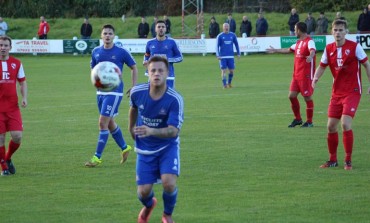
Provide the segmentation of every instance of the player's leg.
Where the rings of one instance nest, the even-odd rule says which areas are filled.
[[[350,95],[345,98],[343,102],[343,114],[341,118],[341,125],[343,133],[343,144],[346,155],[345,156],[345,164],[344,169],[349,170],[353,169],[352,168],[352,155],[354,140],[354,136],[352,128],[352,122],[354,117],[357,110],[358,104],[359,106],[361,96],[359,95]]]
[[[308,78],[305,80],[300,82],[300,87],[301,91],[300,92],[304,98],[306,105],[306,122],[300,127],[313,127],[313,121],[314,107],[314,103],[312,97],[314,90],[312,87],[311,81],[312,80]]]
[[[232,81],[234,76],[235,63],[234,58],[229,58],[231,59],[227,59],[227,65],[229,70],[228,79],[228,87],[230,88],[232,87],[231,83],[232,85]]]
[[[302,120],[300,110],[300,104],[298,98],[297,98],[300,91],[299,88],[299,84],[297,80],[292,79],[290,86],[290,90],[288,94],[288,97],[291,103],[291,108],[293,112],[294,116],[294,120],[292,122],[288,127],[294,127],[302,124]]]
[[[176,183],[177,183],[177,179],[180,173],[180,161],[179,148],[177,147],[168,149],[162,154],[160,166],[161,174],[161,179],[163,187],[163,194],[162,194],[164,206],[164,210],[162,220],[162,222],[172,222],[172,214],[174,210],[177,200],[178,191]]]
[[[132,149],[132,147],[128,145],[127,144],[125,140],[122,132],[121,129],[115,121],[114,118],[111,118],[108,127],[113,138],[118,146],[120,147],[121,151],[121,159],[120,163],[123,164],[124,164],[127,159],[129,155],[129,153]]]
[[[221,81],[222,79],[223,88],[227,88],[228,85],[226,77],[226,71],[227,67],[226,63],[226,59],[220,59],[219,62],[220,67],[221,71]]]
[[[160,177],[157,163],[157,159],[156,159],[149,155],[149,156],[139,154],[137,155],[136,170],[137,179],[136,181],[137,185],[137,190],[138,198],[143,205],[144,206],[141,210],[138,216],[138,223],[146,223],[149,221],[151,214],[157,203],[157,201],[154,195],[153,188],[153,184],[158,181],[156,180]]]
[[[101,157],[104,150],[109,137],[109,130],[108,126],[111,119],[114,115],[114,108],[114,103],[116,99],[116,96],[109,96],[98,95],[97,98],[98,107],[100,115],[99,118],[99,133],[96,148],[95,154],[90,161],[86,162],[84,166],[90,167],[94,167],[102,163],[101,158]]]
[[[22,137],[23,133],[23,127],[21,114],[20,110],[17,110],[9,114],[8,127],[8,128],[11,138],[8,145],[8,149],[6,154],[5,156],[5,160],[7,164],[9,172],[12,174],[15,174],[16,170],[14,165],[12,161],[12,157],[14,153],[18,150],[21,144]]]
[[[5,132],[0,134],[0,158],[1,174],[3,176],[5,176],[10,174],[8,170],[7,163],[6,165],[5,158]]]

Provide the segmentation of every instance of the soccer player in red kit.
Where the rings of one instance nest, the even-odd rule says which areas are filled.
[[[289,126],[289,128],[294,127],[298,125],[303,125],[300,127],[313,127],[313,116],[314,104],[312,99],[313,91],[311,84],[315,69],[316,53],[316,48],[315,43],[307,33],[307,25],[303,22],[298,22],[295,26],[295,32],[298,39],[296,43],[289,48],[281,49],[276,49],[272,48],[267,49],[267,52],[272,53],[278,52],[279,53],[289,53],[293,52],[295,56],[294,63],[293,76],[291,82],[288,96],[291,103],[291,107],[295,118]],[[301,117],[300,109],[300,105],[299,101],[297,97],[299,93],[303,96],[306,104],[306,121],[304,124]]]
[[[363,49],[358,43],[345,39],[347,31],[347,22],[344,20],[335,20],[332,24],[332,35],[334,36],[335,42],[327,45],[322,56],[320,63],[316,70],[312,84],[313,89],[319,79],[323,74],[327,66],[329,66],[333,77],[332,93],[328,109],[328,118],[327,127],[328,131],[327,138],[327,142],[329,154],[329,161],[320,166],[321,168],[338,167],[337,157],[338,137],[338,124],[341,123],[343,137],[342,137],[345,153],[345,170],[352,170],[352,165],[351,158],[352,154],[354,139],[352,128],[352,122],[359,104],[362,91],[361,70],[360,63],[364,66],[369,82],[370,80],[370,64],[366,54]],[[370,87],[367,92],[370,93]]]
[[[20,109],[18,105],[17,82],[20,84],[20,92],[22,96],[21,107],[27,107],[27,85],[24,70],[21,61],[9,55],[12,45],[11,37],[4,36],[0,36],[0,72],[1,70],[0,79],[0,163],[2,171],[0,175],[5,176],[12,174],[15,174],[15,168],[11,159],[13,154],[20,146],[22,137],[23,127]],[[5,138],[6,132],[9,132],[11,137],[7,152],[5,149]]]

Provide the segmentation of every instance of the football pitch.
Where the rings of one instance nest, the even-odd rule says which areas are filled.
[[[286,128],[293,118],[287,96],[293,68],[293,55],[273,55],[256,54],[241,57],[237,62],[232,89],[222,89],[218,62],[214,55],[200,56],[185,55],[183,63],[175,64],[176,76],[176,89],[184,96],[185,118],[181,134],[181,174],[178,181],[179,195],[173,218],[177,223],[181,223],[310,222],[369,222],[370,216],[370,161],[369,141],[370,125],[369,116],[370,96],[366,94],[368,81],[363,71],[364,94],[353,124],[355,140],[352,171],[345,171],[342,166],[344,156],[341,129],[338,153],[340,164],[339,168],[323,169],[318,167],[328,159],[326,141],[326,112],[331,90],[332,79],[328,68],[320,80],[313,96],[315,105],[313,128]],[[103,164],[95,168],[85,168],[84,163],[94,155],[98,132],[98,113],[95,100],[95,91],[90,82],[89,55],[81,56],[17,56],[22,60],[27,77],[29,90],[28,107],[22,110],[24,122],[24,137],[21,147],[13,158],[18,173],[9,177],[0,177],[0,222],[89,222],[118,222],[131,223],[136,222],[141,206],[136,194],[135,173],[136,154],[132,152],[126,164],[120,165],[120,152],[111,136],[103,155]],[[127,131],[128,115],[128,99],[124,97],[117,120],[129,144],[134,144]],[[155,185],[154,190],[159,202],[152,215],[151,222],[159,222],[163,210],[161,185]],[[139,82],[145,82],[144,69],[141,65],[143,55],[136,55],[139,71]],[[126,66],[123,71],[126,88],[130,85],[129,70]],[[302,117],[305,117],[305,103],[299,95]]]

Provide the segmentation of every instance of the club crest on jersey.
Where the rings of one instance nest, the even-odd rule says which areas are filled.
[[[12,69],[16,69],[16,64],[15,63],[11,63],[11,65]]]
[[[345,53],[347,56],[350,54],[350,50],[348,49],[347,50],[346,48]]]
[[[166,115],[167,113],[165,109],[163,107],[159,112],[160,115]]]
[[[143,110],[144,109],[144,105],[142,103],[139,107],[139,109]]]

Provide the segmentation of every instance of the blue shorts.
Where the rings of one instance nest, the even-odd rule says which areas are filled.
[[[221,59],[219,62],[220,64],[220,68],[224,70],[225,69],[231,69],[231,70],[235,69],[235,65],[234,58],[223,58],[225,59]]]
[[[118,111],[122,98],[122,96],[112,95],[97,95],[97,103],[100,115],[109,117],[113,117],[117,115],[118,115]]]
[[[149,155],[137,154],[136,175],[136,179],[137,185],[153,184],[158,182],[162,174],[174,174],[179,176],[180,172],[180,160],[179,147],[170,147],[156,153]]]

